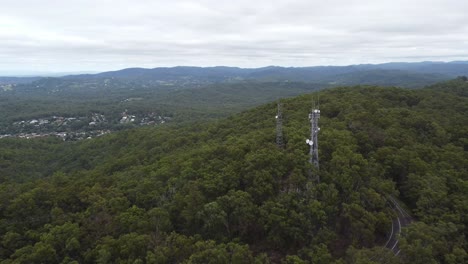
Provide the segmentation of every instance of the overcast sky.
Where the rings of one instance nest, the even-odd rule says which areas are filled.
[[[439,61],[468,60],[468,0],[309,0],[165,0],[0,0],[0,73],[101,71],[132,67],[153,67],[182,65],[209,66],[221,65],[247,67],[258,67],[272,65],[291,66],[340,65],[397,61]]]

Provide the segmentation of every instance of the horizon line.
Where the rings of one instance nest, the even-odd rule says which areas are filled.
[[[179,65],[175,66],[142,67],[136,66],[114,69],[100,71],[96,70],[83,70],[59,72],[55,71],[21,71],[14,71],[10,72],[6,71],[4,72],[0,71],[0,78],[32,78],[55,77],[61,77],[73,75],[85,75],[87,74],[92,75],[109,72],[114,72],[129,69],[145,69],[149,70],[156,69],[190,68],[219,68],[223,67],[227,68],[250,69],[258,69],[274,67],[281,68],[304,68],[327,67],[344,67],[368,65],[372,65],[399,64],[410,64],[433,63],[439,63],[443,64],[456,63],[468,64],[468,60],[433,61],[424,61],[418,61],[414,62],[404,61],[392,61],[380,63],[363,63],[340,65],[326,65],[304,66],[292,66],[270,65],[255,67],[246,67],[222,65],[210,66]]]

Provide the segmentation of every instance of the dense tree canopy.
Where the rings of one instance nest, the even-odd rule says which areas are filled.
[[[462,79],[419,90],[363,86],[336,88],[281,101],[283,105],[285,148],[275,146],[275,122],[276,104],[272,103],[217,121],[178,126],[127,130],[94,139],[71,143],[48,139],[28,140],[0,139],[0,259],[5,263],[380,263],[383,258],[389,263],[463,263],[467,261],[468,165],[468,84]],[[319,95],[321,112],[319,141],[320,171],[314,170],[308,162],[306,138],[309,133],[308,115],[312,100]],[[389,196],[397,198],[415,220],[401,232],[398,257],[385,246],[395,214],[388,201]],[[320,183],[311,180],[310,171],[320,176]]]

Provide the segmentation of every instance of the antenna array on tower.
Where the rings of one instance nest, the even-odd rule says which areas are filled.
[[[318,147],[318,132],[321,130],[318,126],[318,120],[320,117],[320,111],[318,105],[316,107],[314,102],[312,111],[309,115],[309,119],[311,124],[311,138],[306,140],[306,142],[310,147],[310,152],[309,150],[310,157],[309,162],[314,165],[318,170],[319,168]],[[319,181],[319,179],[317,176],[317,181]]]
[[[276,143],[278,147],[283,148],[284,146],[283,140],[282,123],[282,107],[281,103],[278,103],[277,106],[278,108],[276,118]]]

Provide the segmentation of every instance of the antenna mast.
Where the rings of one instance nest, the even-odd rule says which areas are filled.
[[[318,147],[318,131],[319,133],[320,129],[318,126],[318,120],[320,117],[320,111],[318,106],[316,107],[314,102],[313,108],[310,114],[309,113],[309,118],[311,125],[311,138],[306,140],[306,142],[310,147],[310,152],[309,150],[310,157],[309,162],[313,165],[318,169],[319,169]],[[320,180],[318,177],[317,179],[318,183]]]
[[[283,148],[284,144],[283,145],[283,140],[282,121],[282,106],[280,102],[278,102],[277,107],[278,108],[276,118],[276,143],[279,148]]]

